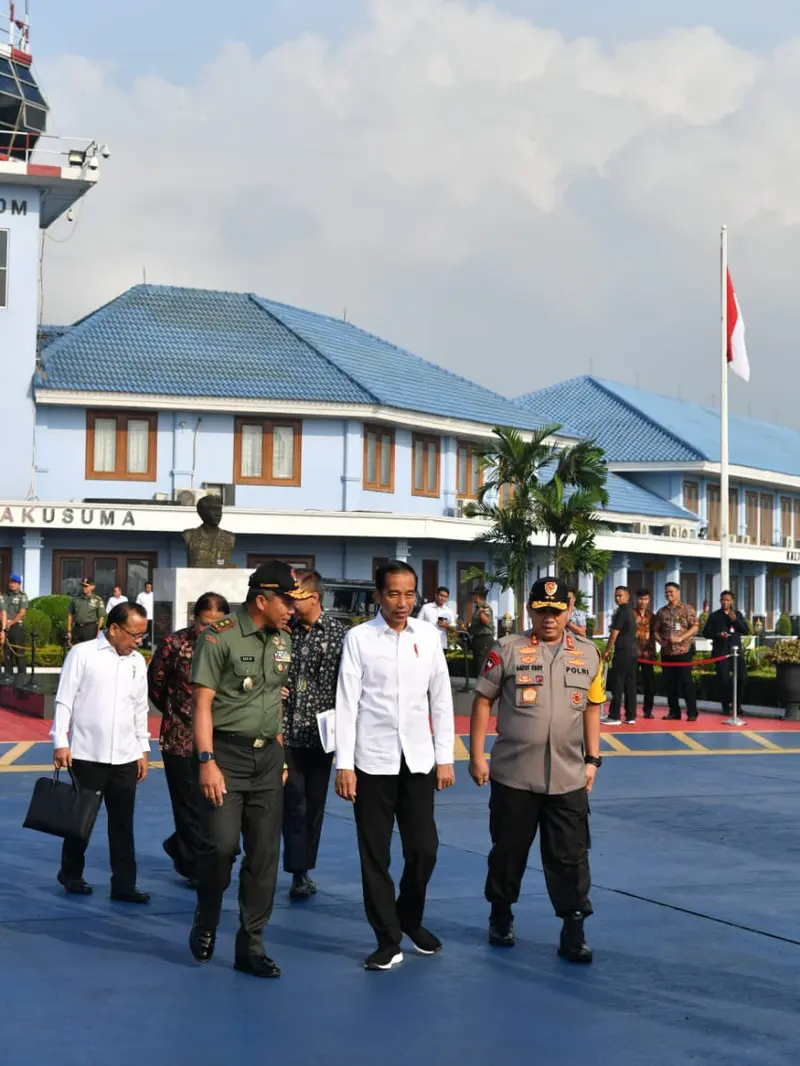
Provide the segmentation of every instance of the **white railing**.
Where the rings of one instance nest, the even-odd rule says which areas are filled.
[[[14,139],[14,155],[11,159],[4,157],[0,146],[0,162],[34,163],[62,167],[66,166],[93,171],[98,169],[100,157],[106,158],[111,154],[106,145],[99,144],[96,140],[87,138],[63,137],[43,133],[37,140],[34,134],[15,134]],[[7,132],[0,125],[0,143],[2,143],[2,135]],[[30,143],[32,147],[25,147],[26,143]]]

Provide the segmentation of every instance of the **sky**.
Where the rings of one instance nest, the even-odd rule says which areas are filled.
[[[51,103],[51,132],[106,141],[113,151],[72,223],[58,222],[47,237],[44,264],[44,318],[51,322],[71,322],[146,277],[149,282],[246,291],[338,316],[509,396],[585,372],[715,406],[719,403],[719,240],[721,224],[728,225],[730,264],[747,333],[751,382],[731,381],[731,410],[800,428],[796,396],[800,304],[794,292],[800,269],[800,8],[789,0],[673,0],[669,5],[643,0],[252,0],[226,4],[205,0],[31,0],[32,46],[39,80]]]

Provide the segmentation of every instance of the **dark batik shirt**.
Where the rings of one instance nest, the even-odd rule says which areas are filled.
[[[308,629],[300,623],[292,627],[292,660],[288,675],[289,696],[284,705],[284,743],[289,747],[321,748],[316,716],[320,713],[334,708],[340,663],[346,630],[339,620],[323,613],[315,624]]]
[[[171,633],[156,647],[148,671],[149,698],[162,715],[159,745],[161,752],[186,757],[191,756],[193,749],[191,668],[196,639],[195,628],[191,627]]]

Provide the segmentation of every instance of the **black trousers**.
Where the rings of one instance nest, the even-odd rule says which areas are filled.
[[[11,674],[15,665],[19,677],[26,676],[27,668],[25,652],[25,631],[23,623],[18,623],[7,630],[3,653],[5,673]]]
[[[111,888],[115,891],[129,891],[136,887],[136,863],[134,841],[134,812],[138,770],[137,762],[114,765],[75,759],[73,763],[73,774],[79,787],[102,792],[106,809],[111,873]],[[84,871],[86,844],[73,840],[65,840],[62,847],[61,872],[65,879],[80,880]]]
[[[216,761],[224,776],[227,791],[219,808],[203,797],[200,802],[201,822],[201,838],[195,867],[197,884],[198,924],[206,929],[215,930],[219,923],[224,893],[230,884],[233,864],[240,851],[240,837],[244,852],[239,875],[239,900],[240,926],[236,946],[236,955],[261,954],[263,929],[272,914],[279,860],[283,805],[283,773],[284,749],[276,740],[259,749],[239,746],[215,732],[214,747]]]
[[[638,668],[642,686],[643,696],[643,712],[646,717],[652,716],[654,704],[654,667],[650,664],[639,663]]]
[[[164,752],[162,758],[173,814],[175,830],[164,844],[170,854],[177,857],[177,865],[182,876],[192,879],[195,875],[196,860],[201,841],[200,804],[203,798],[199,786],[199,770],[197,760],[192,756],[183,756]]]
[[[436,864],[439,840],[434,818],[435,770],[425,774],[411,773],[403,759],[398,775],[371,775],[356,769],[357,787],[355,813],[365,911],[380,946],[399,945],[404,931],[414,932],[422,925],[427,887]],[[395,819],[398,827],[404,859],[404,866],[397,898],[390,872],[391,843]]]
[[[548,795],[512,788],[491,780],[490,817],[491,850],[489,855],[485,894],[495,917],[510,917],[512,905],[518,900],[530,850],[539,829],[541,858],[547,890],[556,915],[562,918],[578,910],[588,917],[593,911],[589,896],[591,882],[588,852],[590,846],[588,794],[584,788],[564,794]]]
[[[691,668],[687,666],[668,666],[663,670],[665,687],[670,717],[680,719],[681,715],[680,702],[681,697],[685,701],[687,714],[687,718],[691,720],[697,717],[697,706],[695,688],[691,673]],[[662,654],[661,659],[663,663],[691,663],[693,657],[691,651],[681,655],[669,656]]]
[[[611,705],[609,711],[609,718],[619,718],[620,710],[624,697],[625,712],[628,720],[636,719],[637,701],[636,676],[637,670],[637,651],[633,648],[617,647],[615,644],[614,655],[614,667]]]
[[[98,626],[96,622],[82,624],[73,624],[71,636],[71,641],[73,646],[77,644],[95,639],[98,634]]]
[[[719,697],[722,707],[723,713],[727,714],[731,712],[733,697],[733,660],[726,659],[716,664],[716,671]],[[744,688],[747,681],[747,672],[741,651],[736,661],[737,667],[737,712],[742,710]],[[714,651],[713,655],[724,654],[724,651]]]
[[[288,768],[288,776],[284,791],[283,836],[284,848],[283,863],[285,871],[295,874],[306,873],[315,868],[316,863],[331,773],[333,753],[327,753],[320,747],[296,747],[286,746],[285,757]]]

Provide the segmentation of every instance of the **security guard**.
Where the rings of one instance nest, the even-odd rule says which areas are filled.
[[[22,590],[22,580],[20,575],[12,574],[9,579],[8,590],[5,595],[6,631],[4,658],[4,671],[10,675],[15,664],[18,678],[24,677],[27,672],[25,652],[25,631],[23,622],[28,606],[28,598]]]
[[[93,577],[86,577],[82,582],[82,593],[73,598],[69,606],[67,622],[67,639],[73,645],[95,639],[101,629],[105,614],[105,606],[103,600],[95,592],[95,582]]]
[[[473,612],[468,625],[468,632],[470,636],[474,667],[476,672],[480,673],[495,639],[494,619],[492,609],[486,601],[487,589],[479,588],[474,591]]]
[[[496,946],[514,945],[512,905],[517,901],[529,853],[538,828],[545,882],[556,915],[564,920],[558,954],[571,962],[590,962],[593,956],[583,936],[584,918],[593,912],[589,897],[589,796],[600,759],[600,707],[605,701],[599,652],[591,641],[564,631],[569,617],[568,590],[561,581],[548,577],[533,584],[528,605],[533,625],[528,633],[501,638],[490,652],[476,687],[471,720],[470,774],[479,787],[491,780],[490,829],[492,841],[485,892],[491,907],[489,941]],[[491,771],[485,756],[485,739],[493,703],[497,702],[497,738],[492,750]]]
[[[233,613],[212,624],[197,638],[192,665],[194,739],[203,799],[201,810],[203,844],[198,852],[196,870],[198,904],[189,940],[192,955],[200,962],[208,962],[213,954],[223,899],[242,836],[244,857],[240,870],[239,899],[240,927],[236,937],[234,969],[264,979],[281,976],[278,966],[264,952],[262,934],[273,907],[281,840],[285,770],[282,730],[281,690],[285,685],[291,658],[291,638],[285,629],[293,612],[293,600],[303,596],[288,565],[275,561],[263,565],[251,575],[246,602]]]

